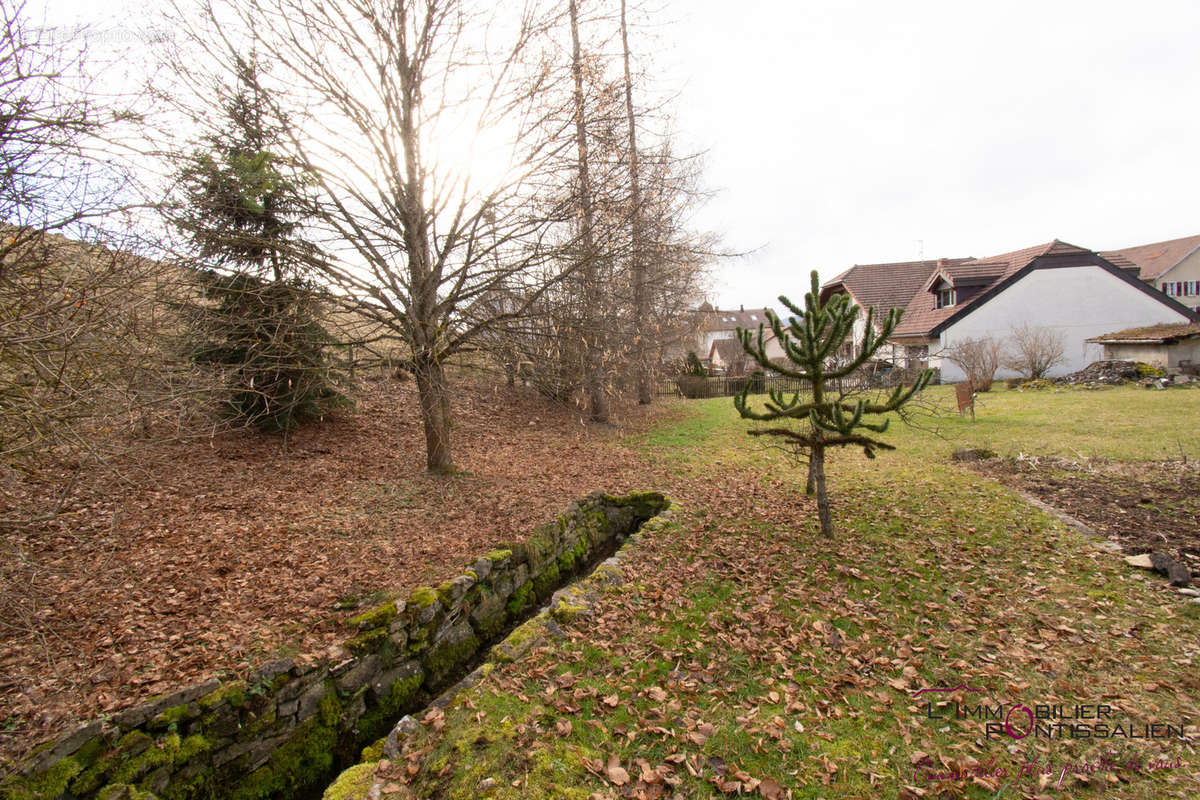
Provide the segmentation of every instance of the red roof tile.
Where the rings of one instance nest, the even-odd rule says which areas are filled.
[[[875,308],[878,315],[896,307],[905,308],[941,263],[945,265],[965,263],[973,259],[942,259],[934,260],[856,265],[825,284],[821,295],[826,298],[839,286],[848,291],[860,306]]]
[[[709,356],[710,360],[714,355],[719,356],[721,362],[728,364],[732,364],[739,361],[745,361],[747,357],[740,340],[732,338],[714,340],[710,348]]]
[[[874,306],[878,314],[897,306],[905,309],[903,319],[892,335],[897,338],[925,338],[937,326],[975,304],[992,287],[1023,269],[1037,258],[1048,255],[1091,254],[1090,250],[1057,240],[985,258],[947,259],[867,265],[856,265],[823,286],[823,297],[841,287],[849,291],[862,306]],[[952,285],[970,285],[982,288],[966,299],[950,307],[936,308],[936,295],[929,290],[934,275],[944,275]],[[1114,251],[1104,257],[1117,268],[1128,269],[1137,266],[1122,252]]]
[[[949,263],[941,269],[952,278],[968,278],[993,277],[988,286],[994,285],[1019,271],[1040,256],[1073,253],[1087,253],[1091,251],[1057,240],[1050,242],[982,259],[969,259],[957,264]],[[936,297],[932,292],[922,291],[915,294],[905,309],[903,319],[893,333],[893,337],[925,337],[935,327],[974,303],[984,292],[980,292],[964,302],[944,308],[936,308]]]
[[[756,330],[760,324],[766,323],[766,316],[763,309],[735,310],[724,310],[720,309],[706,310],[701,307],[698,312],[700,319],[700,328],[705,331],[731,331],[739,327]]]
[[[1200,245],[1200,235],[1124,248],[1112,251],[1101,252],[1100,255],[1116,264],[1113,258],[1122,258],[1140,268],[1140,277],[1144,280],[1154,280],[1181,261]]]

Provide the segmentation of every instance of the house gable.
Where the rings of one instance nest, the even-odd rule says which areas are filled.
[[[1145,281],[1156,282],[1195,253],[1200,247],[1200,235],[1123,248],[1118,250],[1099,252],[1101,256],[1120,266],[1122,260],[1132,263],[1138,268],[1140,278]]]
[[[969,339],[991,338],[1003,342],[1009,340],[1014,330],[1023,325],[1052,329],[1062,341],[1064,361],[1052,371],[1052,375],[1073,372],[1104,356],[1100,345],[1087,341],[1114,329],[1155,324],[1182,324],[1190,321],[1187,309],[1165,302],[1166,298],[1125,271],[1112,267],[1093,254],[1092,258],[1070,256],[1037,263],[1014,274],[984,303],[975,304],[970,313],[960,314],[936,327],[932,334],[939,350],[944,352]],[[962,370],[947,360],[941,360],[942,380],[954,381],[963,379]],[[1003,369],[996,377],[1012,377],[1016,372]]]
[[[1024,266],[988,287],[971,303],[934,324],[927,333],[931,337],[937,336],[950,325],[956,324],[968,315],[976,311],[1034,270],[1045,269],[1057,269],[1088,266],[1098,267],[1139,292],[1147,295],[1188,319],[1194,321],[1200,320],[1200,315],[1131,274],[1128,270],[1120,268],[1093,252],[1076,248],[1073,252],[1063,249],[1048,252],[1031,260]],[[1047,320],[1047,324],[1052,324],[1054,320]]]

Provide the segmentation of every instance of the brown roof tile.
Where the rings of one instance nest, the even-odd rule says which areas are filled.
[[[1140,277],[1144,280],[1154,280],[1173,267],[1200,245],[1199,235],[1098,253],[1103,257],[1116,264],[1113,257],[1125,259],[1140,268]]]
[[[840,286],[850,292],[861,305],[875,307],[878,314],[896,306],[904,308],[904,318],[893,333],[894,338],[925,338],[936,327],[978,301],[991,287],[1015,274],[1039,257],[1049,255],[1088,254],[1092,251],[1058,240],[989,257],[865,265],[857,265],[826,284],[822,292],[825,296]],[[984,287],[966,300],[950,307],[936,308],[936,296],[928,289],[933,278],[938,273],[945,275],[953,285],[966,284]],[[1131,268],[1136,265],[1123,252],[1115,251],[1104,256],[1117,268]]]
[[[758,326],[766,322],[766,316],[763,309],[735,310],[724,310],[720,309],[706,310],[702,308],[697,312],[700,316],[700,328],[705,331],[731,331],[739,327],[757,330]]]
[[[962,277],[966,278],[993,277],[988,286],[993,285],[1019,271],[1040,256],[1073,253],[1087,253],[1091,251],[1057,240],[1051,242],[981,259],[963,260],[958,264],[949,263],[941,269],[952,278]],[[974,303],[984,292],[980,292],[963,303],[940,309],[936,308],[936,297],[932,292],[922,291],[915,294],[905,309],[903,319],[892,335],[898,338],[927,336],[932,329]]]
[[[719,356],[721,361],[727,364],[731,364],[737,361],[747,359],[746,354],[739,339],[714,339],[708,356],[712,358],[714,354]]]
[[[826,298],[838,285],[846,289],[860,306],[876,308],[876,313],[884,313],[894,307],[905,308],[939,265],[964,263],[973,259],[943,259],[919,261],[856,265],[827,283],[821,293]]]

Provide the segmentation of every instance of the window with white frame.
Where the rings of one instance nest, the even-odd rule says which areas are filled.
[[[936,295],[935,308],[941,308],[953,306],[956,301],[956,293],[954,288],[950,287],[940,289]]]

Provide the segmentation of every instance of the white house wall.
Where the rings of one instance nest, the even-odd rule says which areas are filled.
[[[1187,318],[1100,267],[1086,266],[1034,270],[976,309],[942,331],[938,347],[946,349],[968,338],[993,337],[1002,341],[1009,338],[1013,328],[1024,323],[1048,326],[1066,333],[1065,361],[1052,369],[1049,375],[1057,376],[1076,371],[1103,357],[1101,345],[1086,343],[1085,339],[1129,328],[1164,323],[1187,322]],[[965,381],[963,371],[944,358],[941,364],[943,382]],[[1003,368],[996,377],[1012,377],[1018,373]]]

